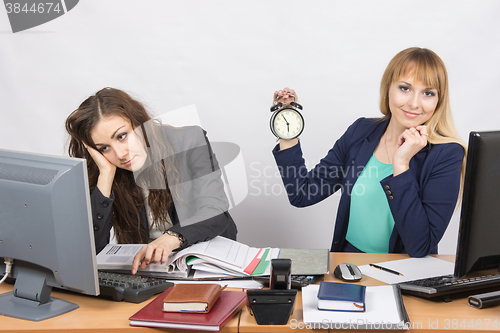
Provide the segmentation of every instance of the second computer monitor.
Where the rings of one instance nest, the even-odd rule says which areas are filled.
[[[454,276],[462,277],[471,272],[492,268],[499,268],[500,262],[500,130],[490,132],[471,132],[469,138],[469,146],[466,167],[465,180],[461,214],[457,249]]]

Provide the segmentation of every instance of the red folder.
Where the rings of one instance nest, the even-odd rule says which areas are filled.
[[[247,296],[245,291],[230,291],[224,290],[212,308],[209,313],[184,313],[166,312],[162,311],[164,298],[173,288],[169,288],[147,305],[129,318],[131,326],[137,326],[188,329],[193,330],[218,331],[238,312],[246,305]]]
[[[245,269],[244,272],[248,274],[249,275],[251,275],[260,262],[261,259],[262,249],[260,249],[256,256],[253,259],[250,263]]]

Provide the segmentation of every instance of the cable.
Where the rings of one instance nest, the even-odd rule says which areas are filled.
[[[11,271],[12,266],[14,261],[13,258],[4,258],[4,262],[6,266],[5,271],[5,273],[3,277],[0,281],[0,284],[4,282],[9,275]]]

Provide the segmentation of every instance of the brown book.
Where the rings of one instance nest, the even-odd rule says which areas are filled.
[[[225,286],[223,287],[218,284],[186,284],[178,283],[180,284],[175,284],[170,293],[163,299],[163,311],[168,312],[189,312],[208,313],[212,307],[219,298],[223,289],[225,289]]]
[[[247,293],[243,291],[222,291],[218,301],[214,304],[209,313],[204,313],[186,312],[182,313],[176,312],[166,312],[162,311],[163,300],[170,292],[174,287],[168,289],[157,297],[151,302],[145,306],[135,314],[129,318],[131,326],[153,327],[186,329],[190,330],[219,331],[233,318],[238,315],[240,311],[247,303]]]

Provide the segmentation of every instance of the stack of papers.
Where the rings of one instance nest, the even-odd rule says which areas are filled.
[[[198,274],[198,278],[219,276],[220,277],[242,277],[270,275],[270,260],[278,257],[280,248],[255,248],[223,237],[218,236],[211,240],[195,244],[179,252],[172,253],[165,264],[151,264],[139,272],[150,272],[159,273],[173,277],[188,278],[189,268],[195,269]],[[135,254],[141,249],[144,244],[108,244],[97,256],[97,268],[103,270],[130,270]]]

